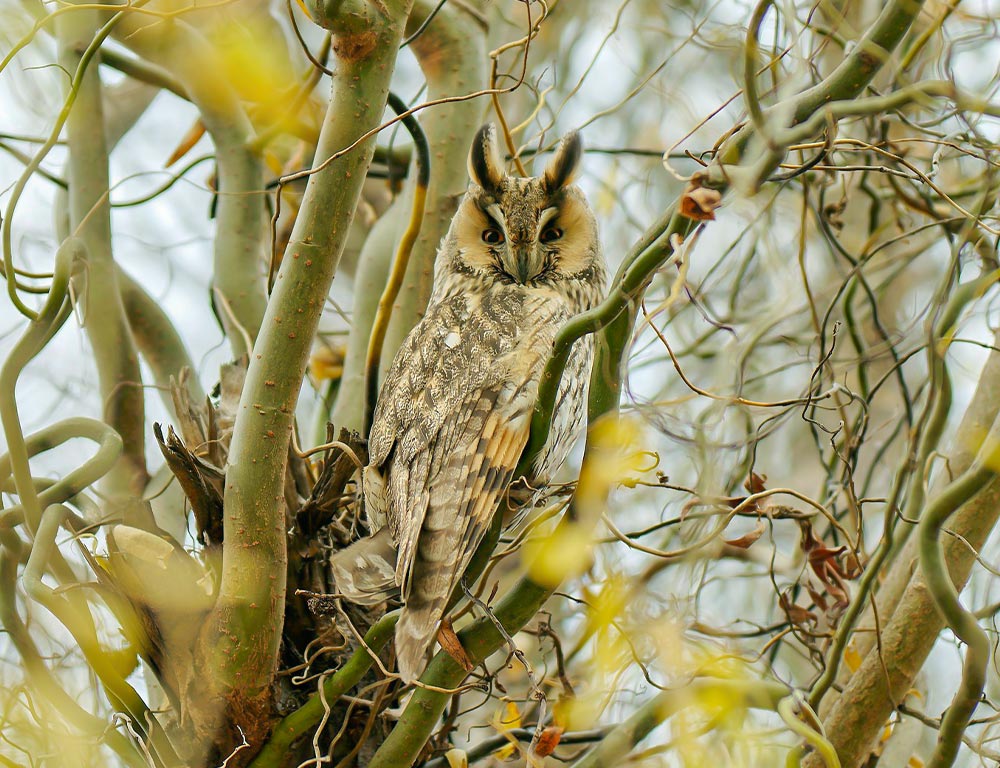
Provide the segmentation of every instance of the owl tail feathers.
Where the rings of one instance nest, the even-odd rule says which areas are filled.
[[[444,606],[444,602],[416,607],[405,606],[395,629],[395,646],[399,673],[405,683],[411,683],[417,679],[425,669],[437,632]]]
[[[338,593],[350,602],[362,605],[373,605],[390,598],[398,592],[395,576],[397,552],[388,528],[382,528],[373,535],[355,542],[331,556],[330,565]]]

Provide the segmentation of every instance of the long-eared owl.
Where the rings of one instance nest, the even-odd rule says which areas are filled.
[[[382,385],[369,440],[370,459],[362,481],[372,536],[335,555],[332,563],[338,591],[353,602],[374,603],[399,590],[404,605],[394,633],[398,666],[403,679],[410,682],[422,672],[445,608],[507,489],[526,443],[539,380],[559,329],[574,315],[595,306],[603,296],[606,274],[595,218],[581,190],[571,183],[581,157],[581,139],[573,132],[563,139],[540,177],[520,178],[505,173],[492,124],[479,130],[468,158],[471,183],[438,250],[432,294],[425,315],[404,340]],[[534,485],[544,484],[565,459],[582,425],[593,354],[592,336],[575,344],[558,391],[550,434],[535,464]]]

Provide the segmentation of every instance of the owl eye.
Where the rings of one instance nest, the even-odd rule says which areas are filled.
[[[541,242],[546,244],[553,242],[562,238],[564,233],[563,230],[557,227],[548,227],[542,231],[539,238]]]
[[[491,245],[498,245],[503,243],[505,239],[503,232],[499,228],[493,227],[485,229],[482,233],[482,239],[484,243]]]

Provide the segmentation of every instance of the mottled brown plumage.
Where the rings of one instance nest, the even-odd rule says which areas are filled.
[[[565,137],[540,178],[517,178],[504,173],[492,125],[479,131],[470,154],[471,183],[437,255],[434,289],[426,313],[404,341],[382,385],[369,442],[370,462],[364,473],[364,496],[374,537],[356,544],[333,559],[338,588],[349,600],[378,602],[398,588],[404,605],[395,636],[400,674],[409,682],[421,673],[447,602],[488,527],[526,443],[539,380],[557,332],[570,317],[595,305],[604,294],[605,270],[594,217],[581,191],[570,184],[582,151],[577,134]],[[592,357],[590,337],[575,346],[559,389],[551,432],[535,466],[535,484],[544,484],[566,457],[581,426]],[[395,563],[385,549],[387,544],[396,546]]]

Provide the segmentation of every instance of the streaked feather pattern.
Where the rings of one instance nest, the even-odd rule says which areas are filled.
[[[501,167],[494,133],[490,125],[478,134],[469,159],[472,182],[438,254],[433,293],[426,314],[404,341],[383,383],[369,440],[370,462],[365,471],[365,500],[373,530],[387,528],[397,551],[394,575],[404,606],[396,631],[396,650],[401,677],[410,682],[421,673],[446,605],[489,525],[525,446],[539,380],[557,331],[571,316],[596,304],[603,294],[605,270],[592,213],[579,189],[569,186],[580,154],[578,136],[565,138],[543,175],[529,180],[507,176]],[[581,426],[592,355],[592,341],[577,343],[559,389],[551,433],[536,465],[536,481],[545,482],[564,460]],[[390,555],[352,554],[362,541],[335,556],[341,571],[355,563],[373,575],[370,592],[384,595]],[[343,575],[349,589],[338,587],[350,600],[365,589],[361,578]]]

